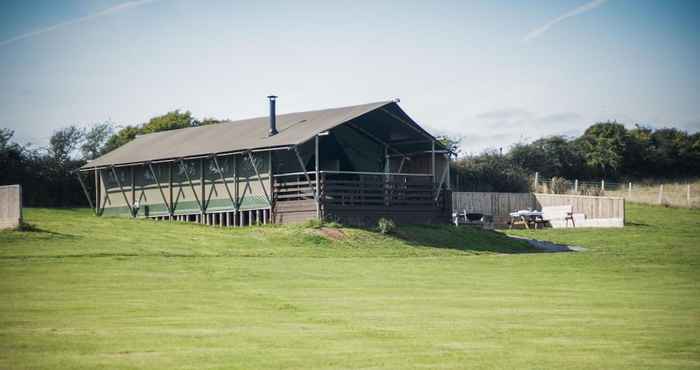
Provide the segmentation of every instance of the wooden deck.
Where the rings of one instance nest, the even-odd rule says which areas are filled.
[[[445,203],[445,199],[450,199],[443,190],[438,196],[431,177],[405,175],[321,174],[318,182],[319,192],[318,211],[315,196],[316,178],[310,173],[309,180],[303,175],[280,178],[276,178],[274,185],[274,211],[275,223],[301,222],[319,217],[326,220],[361,226],[374,226],[379,218],[390,218],[398,223],[427,224],[449,222],[450,205]]]

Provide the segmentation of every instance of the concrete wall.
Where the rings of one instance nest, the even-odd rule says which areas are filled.
[[[20,223],[22,216],[21,191],[21,185],[8,185],[6,186],[0,186],[0,229],[13,228],[17,227]]]

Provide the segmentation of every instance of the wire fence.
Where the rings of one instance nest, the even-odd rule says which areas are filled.
[[[700,180],[682,183],[677,182],[673,183],[615,182],[603,180],[595,181],[583,181],[567,179],[559,177],[547,178],[542,178],[536,173],[533,178],[532,185],[534,192],[538,193],[587,195],[598,196],[612,196],[621,197],[628,201],[641,203],[693,208],[700,208]]]

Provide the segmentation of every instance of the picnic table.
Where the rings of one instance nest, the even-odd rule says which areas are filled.
[[[511,230],[514,224],[520,224],[524,225],[526,229],[530,229],[530,226],[538,227],[538,225],[543,223],[543,212],[535,210],[519,210],[509,214],[511,218],[510,225]]]

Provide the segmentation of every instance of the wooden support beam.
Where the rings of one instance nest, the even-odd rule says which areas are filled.
[[[87,188],[82,179],[80,171],[76,172],[77,177],[82,189],[91,209],[94,209],[95,215],[97,215],[97,208],[94,207],[93,204],[91,197],[89,195]]]
[[[131,182],[131,203],[135,205],[136,204],[135,189],[135,185],[136,181],[135,178],[135,173],[134,166],[131,166],[130,168]]]
[[[133,208],[129,202],[123,187],[114,167],[115,166],[111,166],[111,171],[123,196],[123,198],[129,209],[131,217],[135,217],[134,211]]]
[[[305,165],[302,159],[296,146],[295,145],[294,150],[295,154],[302,169],[303,173],[310,188],[314,190],[313,194],[314,198],[318,204],[319,200],[316,195],[316,191],[305,167]]]
[[[96,169],[94,174],[95,178],[95,184],[96,200],[95,207],[97,214],[97,215],[101,215],[101,199],[100,195],[101,189],[101,181],[100,183],[101,175],[101,171],[100,169]]]
[[[379,138],[373,134],[362,128],[353,123],[349,122],[350,123],[346,123],[346,125],[365,135],[366,136],[376,142],[387,147],[396,153],[404,157],[407,157],[407,155],[401,151],[393,147],[393,146]]]
[[[219,165],[218,160],[216,155],[213,155],[213,160],[217,170],[224,185],[226,191],[228,195],[234,209],[234,210],[237,209],[238,205],[236,201],[233,197],[229,188],[222,169]]]
[[[168,184],[169,196],[169,200],[171,207],[171,218],[174,214],[174,210],[175,212],[176,205],[173,200],[173,163],[171,162],[169,163],[168,164]]]
[[[251,151],[248,151],[248,157],[250,161],[255,173],[258,180],[265,196],[267,202],[270,207],[272,204],[270,198],[263,182],[261,178],[253,157]]]
[[[407,121],[386,109],[387,108],[381,108],[382,111],[388,114],[394,118],[405,124],[425,137],[429,140],[434,141],[434,138],[430,135],[428,134],[420,128],[415,126],[413,123]]]
[[[160,179],[158,178],[152,165],[151,162],[146,162],[149,169],[152,175],[155,180],[163,201],[168,209],[168,214],[171,215],[173,214],[173,210],[171,206],[171,205],[166,198],[165,194],[160,183]]]
[[[182,170],[185,174],[187,180],[192,190],[196,201],[200,209],[200,213],[204,213],[204,209],[202,203],[197,195],[197,192],[189,175],[187,167],[184,164],[184,162],[181,158],[179,162]]]

